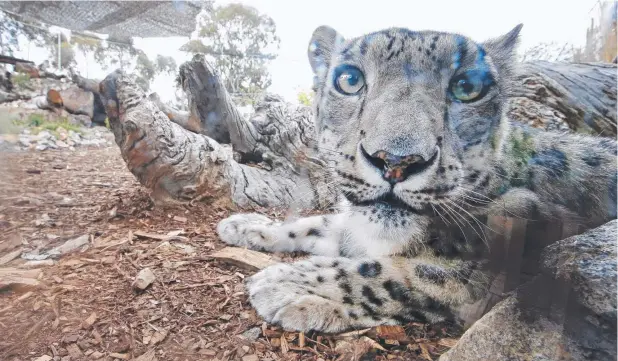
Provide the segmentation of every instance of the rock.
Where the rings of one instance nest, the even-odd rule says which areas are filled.
[[[183,253],[191,255],[196,253],[196,251],[194,247],[190,245],[182,243],[173,243],[172,245],[182,251]]]
[[[61,96],[62,105],[70,112],[74,114],[80,114],[88,116],[89,121],[93,117],[94,103],[94,96],[92,92],[86,91],[76,86],[71,87],[66,89],[59,92],[60,97]]]
[[[141,270],[140,270],[135,279],[133,283],[133,287],[138,290],[143,290],[147,288],[150,284],[154,282],[156,278],[154,274],[150,268],[145,268]]]
[[[61,140],[57,140],[55,143],[56,146],[60,148],[68,148],[69,146],[68,144]]]
[[[572,361],[587,360],[603,361],[616,360],[617,354],[617,293],[616,228],[618,224],[616,220],[580,235],[574,236],[550,245],[543,251],[541,273],[533,280],[517,289],[512,296],[501,302],[477,322],[464,334],[455,347],[440,357],[440,361],[507,360],[568,360]]]
[[[39,70],[38,70],[34,64],[30,63],[27,63],[19,62],[14,65],[14,71],[26,74],[31,78],[39,78],[40,76]]]
[[[69,119],[70,123],[76,125],[81,125],[89,127],[92,125],[92,121],[90,117],[88,115],[78,114],[73,114]]]
[[[254,327],[242,333],[242,337],[251,342],[253,342],[257,340],[261,334],[262,332],[260,327]]]
[[[40,141],[41,140],[45,140],[54,138],[53,137],[53,136],[49,131],[45,130],[42,131],[37,134],[36,139]]]
[[[19,139],[19,143],[24,147],[29,147],[31,143],[31,138],[27,136],[20,136]]]

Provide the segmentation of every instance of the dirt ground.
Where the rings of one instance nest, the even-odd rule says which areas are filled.
[[[56,259],[52,265],[34,267],[34,281],[0,286],[0,360],[190,360],[435,360],[456,342],[456,337],[448,327],[413,324],[403,327],[381,327],[339,335],[305,334],[284,331],[265,324],[254,312],[247,301],[242,280],[252,273],[208,256],[225,245],[217,239],[215,228],[218,221],[229,214],[229,210],[213,208],[203,203],[170,207],[155,206],[144,189],[127,169],[116,146],[47,151],[0,152],[0,269],[26,270],[31,265],[22,257],[44,252],[69,240],[86,235],[90,242],[76,251]],[[143,291],[135,291],[132,283],[138,271],[149,268],[157,279]],[[274,255],[288,261],[290,256]],[[270,211],[275,217],[283,214]]]

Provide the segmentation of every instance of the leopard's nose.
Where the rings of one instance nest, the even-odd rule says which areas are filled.
[[[412,154],[401,156],[392,154],[385,150],[379,150],[370,155],[361,146],[361,151],[363,155],[375,168],[381,172],[383,178],[390,183],[394,184],[405,181],[410,176],[421,172],[428,168],[434,161],[439,151],[435,152],[430,159],[426,159],[422,156],[417,154]]]

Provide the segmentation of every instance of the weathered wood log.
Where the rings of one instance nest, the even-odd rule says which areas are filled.
[[[74,84],[78,87],[93,94],[93,103],[92,112],[91,116],[93,123],[100,124],[104,124],[106,117],[105,108],[103,102],[99,93],[99,81],[82,77],[74,73],[71,78]]]
[[[99,94],[99,81],[82,77],[76,74],[72,74],[72,80],[75,85],[84,90],[90,91],[91,92],[95,94]]]
[[[202,128],[199,126],[195,127],[191,125],[194,123],[189,123],[189,112],[184,112],[167,105],[168,104],[163,103],[157,93],[153,93],[149,95],[149,99],[173,122],[180,125],[184,128],[200,134]]]
[[[255,114],[248,119],[242,117],[211,66],[199,55],[180,67],[179,82],[187,94],[190,112],[187,118],[168,114],[170,109],[146,98],[129,77],[121,73],[115,72],[100,84],[107,92],[101,93],[109,114],[113,114],[112,128],[129,168],[147,188],[153,189],[155,198],[170,200],[187,201],[208,195],[225,198],[227,203],[243,206],[282,206],[299,205],[324,206],[333,201],[333,194],[327,185],[327,176],[323,164],[314,153],[314,132],[310,108],[292,105],[275,96],[268,95],[257,105]],[[571,130],[608,136],[616,136],[616,66],[609,64],[554,64],[545,62],[523,63],[517,84],[513,87],[510,116],[513,120],[546,128],[554,122],[568,123]],[[258,163],[260,168],[250,166],[245,163]],[[111,109],[120,105],[120,111]],[[170,123],[169,118],[177,119]]]
[[[216,205],[261,206],[289,206],[295,203],[301,207],[314,207],[320,200],[312,188],[319,181],[312,179],[311,167],[309,172],[300,172],[298,164],[289,163],[268,168],[240,164],[234,160],[231,146],[221,144],[209,137],[188,130],[173,122],[151,101],[135,83],[134,78],[116,70],[100,83],[100,91],[116,142],[129,169],[145,187],[151,189],[154,200],[160,202],[192,201],[198,199],[204,199]],[[281,110],[281,117],[277,119],[289,123],[300,123],[297,116],[296,120],[288,113]],[[279,101],[272,106],[281,106]],[[322,174],[320,169],[316,176]]]
[[[510,117],[514,120],[546,128],[552,128],[552,123],[565,121],[570,129],[578,132],[616,137],[617,126],[616,104],[617,84],[617,68],[615,64],[599,63],[583,63],[579,64],[538,61],[521,64],[516,84],[512,87]]]

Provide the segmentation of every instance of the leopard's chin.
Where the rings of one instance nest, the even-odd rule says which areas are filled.
[[[361,207],[378,210],[382,212],[397,211],[401,212],[402,211],[415,214],[426,215],[433,214],[433,209],[430,203],[417,204],[413,205],[407,203],[403,200],[395,195],[392,191],[390,191],[376,198],[368,200],[358,200],[352,195],[344,192],[344,195],[348,201],[357,207]]]

